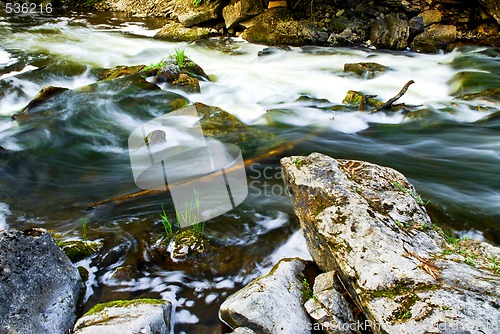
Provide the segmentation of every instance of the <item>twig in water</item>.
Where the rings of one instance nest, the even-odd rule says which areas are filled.
[[[392,107],[392,105],[406,93],[410,85],[414,83],[414,81],[410,79],[404,86],[397,95],[387,101],[382,105],[374,108],[370,111],[373,113],[373,112],[377,112],[384,109],[388,109]]]

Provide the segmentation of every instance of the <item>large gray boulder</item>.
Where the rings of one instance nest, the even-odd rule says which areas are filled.
[[[0,333],[2,329],[8,333],[27,334],[67,334],[73,327],[76,317],[76,307],[84,285],[77,269],[60,249],[47,231],[43,229],[35,228],[21,231],[12,229],[0,231]]]
[[[277,263],[268,275],[258,278],[226,299],[220,307],[220,318],[232,328],[247,327],[259,334],[278,334],[295,334],[310,333],[311,326],[309,318],[303,306],[302,295],[303,286],[301,281],[302,273],[306,265],[305,260],[296,259],[284,259]]]
[[[408,180],[400,173],[392,169],[365,162],[350,160],[339,160],[317,153],[304,157],[288,157],[281,160],[284,179],[293,195],[296,213],[299,218],[309,251],[316,264],[325,272],[335,270],[357,305],[372,324],[375,333],[427,333],[468,331],[494,334],[500,332],[500,278],[498,274],[499,249],[488,244],[470,240],[460,241],[445,236],[444,232],[432,224],[426,212],[424,203]]]
[[[171,303],[167,301],[152,299],[138,299],[136,300],[127,300],[115,301],[97,305],[79,319],[75,325],[74,334],[133,334],[137,333],[148,334],[170,334]]]

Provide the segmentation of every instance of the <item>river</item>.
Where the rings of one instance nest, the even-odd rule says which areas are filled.
[[[283,256],[309,257],[293,209],[280,177],[279,161],[276,157],[260,160],[246,169],[250,195],[238,208],[206,222],[206,236],[222,245],[240,248],[245,257],[230,274],[199,274],[167,269],[151,259],[152,234],[161,234],[160,206],[169,201],[160,195],[129,202],[88,210],[89,203],[138,191],[132,176],[127,145],[128,135],[145,121],[162,114],[165,104],[154,99],[133,101],[115,98],[111,88],[89,95],[88,100],[68,99],[57,117],[25,125],[19,124],[10,117],[22,109],[43,86],[52,85],[81,91],[97,80],[96,69],[121,65],[154,64],[181,48],[215,80],[201,83],[201,93],[186,93],[174,90],[191,101],[221,107],[249,125],[274,134],[276,142],[288,142],[294,144],[281,155],[299,155],[321,152],[337,158],[358,159],[392,167],[405,174],[428,203],[427,208],[434,220],[457,234],[500,244],[500,101],[491,99],[468,101],[453,99],[459,94],[500,87],[500,49],[484,47],[463,47],[447,54],[426,55],[409,52],[391,52],[362,49],[310,47],[265,50],[266,46],[250,44],[238,39],[216,39],[189,44],[162,41],[152,38],[161,25],[161,20],[130,18],[115,14],[73,12],[34,16],[8,16],[0,11],[0,148],[0,217],[0,228],[45,227],[62,239],[82,238],[82,222],[87,219],[88,239],[102,240],[105,246],[97,256],[81,263],[90,270],[85,310],[103,301],[144,297],[169,299],[174,304],[173,333],[216,333],[221,331],[217,308],[229,294],[265,272]],[[347,91],[352,89],[375,95],[384,101],[395,95],[408,80],[416,81],[400,101],[415,106],[409,114],[360,112],[340,106]],[[344,63],[378,62],[389,67],[388,71],[372,80],[344,74]],[[134,275],[124,280],[113,278],[113,272],[123,265],[133,269]]]

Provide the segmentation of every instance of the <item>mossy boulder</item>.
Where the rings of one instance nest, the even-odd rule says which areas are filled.
[[[173,86],[186,92],[191,93],[199,93],[200,91],[199,79],[191,77],[189,75],[182,73],[177,80],[175,80],[170,84]]]
[[[96,305],[76,322],[74,329],[74,334],[99,333],[152,333],[165,334],[169,333],[171,313],[171,303],[167,301],[154,299],[136,299],[134,300],[121,300],[113,301]]]
[[[365,103],[364,101],[366,107],[372,107],[370,108],[377,107],[383,105],[383,102],[382,102],[378,100],[373,97],[367,97],[362,93],[357,91],[351,90],[349,90],[341,103],[349,105],[354,105],[358,106],[362,103],[363,99],[365,99]]]
[[[129,66],[120,65],[113,68],[104,70],[101,74],[100,76],[100,80],[110,80],[118,78],[129,75],[134,74],[140,73],[146,66],[145,65],[141,65]]]
[[[459,99],[468,101],[478,99],[500,101],[500,89],[496,88],[491,88],[489,89],[485,89],[479,92],[474,93],[462,94],[456,97],[456,99]]]
[[[78,240],[67,240],[65,241],[59,241],[58,246],[63,250],[70,260],[74,263],[96,254],[102,247],[102,243],[98,241]]]
[[[434,53],[441,49],[447,51],[451,51],[455,46],[454,42],[456,41],[457,37],[457,27],[453,25],[446,25],[434,24],[430,26],[425,28],[424,32],[416,36],[411,44],[411,49],[419,52],[430,53]]]

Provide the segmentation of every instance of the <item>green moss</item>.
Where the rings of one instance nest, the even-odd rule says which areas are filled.
[[[65,252],[69,259],[73,262],[77,262],[86,258],[97,252],[102,246],[101,242],[93,241],[71,240],[65,241],[58,241],[57,243],[60,248]]]
[[[87,312],[84,316],[85,316],[101,312],[106,308],[117,307],[124,307],[137,306],[141,304],[157,305],[161,305],[165,303],[163,300],[153,299],[136,299],[134,300],[120,300],[112,301],[95,305],[94,307]]]
[[[408,321],[412,316],[411,310],[414,305],[419,298],[416,294],[412,293],[402,297],[405,298],[400,302],[400,306],[393,311],[392,316],[392,320],[401,321]]]

